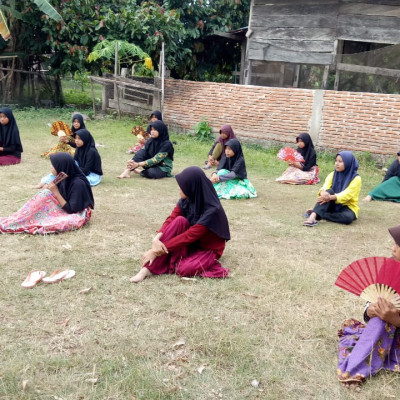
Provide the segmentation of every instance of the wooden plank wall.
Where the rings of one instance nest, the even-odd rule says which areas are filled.
[[[250,60],[287,62],[291,63],[328,65],[332,63],[336,39],[394,44],[400,42],[400,0],[301,0],[253,0],[249,28],[252,33],[248,41],[248,49],[247,58]]]

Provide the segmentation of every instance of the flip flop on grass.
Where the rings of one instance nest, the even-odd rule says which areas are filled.
[[[313,227],[317,225],[319,223],[316,221],[304,221],[303,224],[304,226]]]
[[[72,278],[75,274],[75,270],[62,269],[64,270],[57,270],[53,272],[50,276],[43,279],[43,283],[56,283],[61,281],[64,280]]]
[[[24,288],[32,288],[38,284],[46,275],[46,271],[35,270],[31,270],[28,275],[24,281],[21,285]]]

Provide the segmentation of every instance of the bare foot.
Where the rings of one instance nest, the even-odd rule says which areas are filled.
[[[121,175],[117,176],[118,179],[129,178],[130,178],[130,175],[128,174],[122,173]]]
[[[364,202],[368,202],[372,201],[372,197],[369,195],[367,195],[363,200]]]
[[[130,279],[131,282],[136,283],[143,281],[146,278],[153,275],[149,269],[145,267],[143,267],[136,275],[131,278]]]

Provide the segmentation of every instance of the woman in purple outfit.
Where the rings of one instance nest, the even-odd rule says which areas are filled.
[[[349,319],[344,321],[341,328],[338,333],[339,337],[339,359],[337,372],[339,381],[346,387],[357,387],[367,378],[376,374],[381,370],[387,370],[400,372],[400,328],[400,312],[392,303],[383,298],[379,298],[376,303],[367,303],[364,313],[365,324],[355,319]],[[394,240],[392,255],[395,260],[399,261],[399,274],[400,272],[400,225],[389,229],[389,232]]]

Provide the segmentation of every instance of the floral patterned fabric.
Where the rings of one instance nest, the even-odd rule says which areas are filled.
[[[339,359],[337,372],[339,381],[353,383],[360,383],[367,378],[372,376],[383,369],[400,372],[400,330],[376,317],[374,317],[366,325],[355,319],[349,319],[343,322],[342,326],[338,333],[339,339]]]
[[[318,166],[312,167],[310,171],[304,171],[298,168],[290,166],[284,172],[280,177],[275,180],[281,183],[296,184],[300,184],[311,185],[316,184],[320,182],[318,175],[319,174],[319,170]]]
[[[21,233],[40,234],[57,233],[75,230],[80,228],[88,223],[91,217],[91,209],[88,208],[79,213],[69,214],[62,209],[58,201],[50,190],[46,189],[39,192],[32,198],[18,211],[9,217],[0,218],[0,233]]]
[[[257,197],[257,193],[255,189],[248,179],[233,179],[228,181],[218,182],[213,184],[219,198],[228,199],[244,199],[253,198]],[[217,172],[218,175],[223,175],[229,173],[230,171],[222,169]]]
[[[70,154],[74,157],[75,149],[70,146],[69,144],[59,141],[56,146],[53,147],[49,150],[43,153],[41,156],[42,157],[46,159],[50,159],[50,155],[61,152],[65,152]]]

